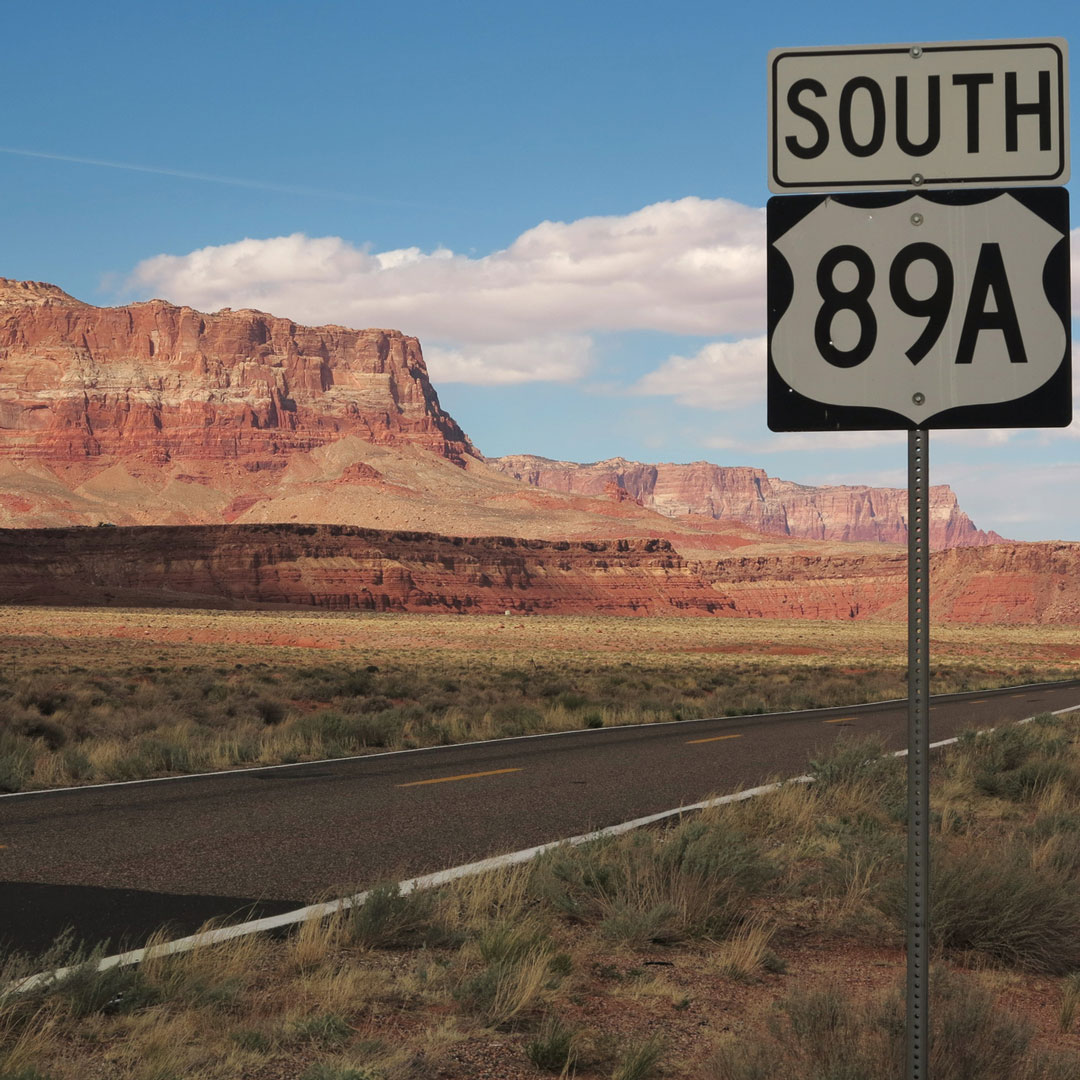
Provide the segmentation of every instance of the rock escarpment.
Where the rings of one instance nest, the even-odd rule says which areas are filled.
[[[555,461],[528,454],[487,459],[490,465],[533,486],[568,493],[597,494],[620,489],[649,508],[671,517],[692,514],[737,521],[760,532],[814,540],[907,543],[907,490],[864,486],[806,486],[769,477],[764,470],[748,467],[725,467],[702,461],[688,464],[645,464],[616,458],[591,464]],[[935,549],[993,544],[1003,540],[998,534],[977,529],[946,484],[930,488],[930,544]]]
[[[0,602],[201,607],[306,607],[366,611],[555,614],[685,615],[817,619],[902,619],[906,601],[906,560],[903,553],[758,555],[696,561],[683,558],[667,540],[548,541],[497,537],[465,538],[330,525],[207,526],[0,530]],[[933,622],[1080,625],[1080,544],[1043,543],[955,549],[935,554],[931,561],[931,607]]]
[[[710,614],[720,605],[699,573],[664,539],[549,541],[502,537],[460,538],[417,532],[383,531],[336,525],[238,525],[210,526],[0,530],[0,602],[29,602],[208,607],[311,606],[336,610],[417,612],[650,614],[660,612]]]
[[[288,452],[310,450],[351,434],[382,445],[410,444],[460,463],[475,451],[467,436],[441,407],[428,377],[418,340],[392,330],[353,330],[337,326],[307,327],[251,309],[204,314],[158,300],[110,309],[81,303],[50,284],[0,279],[0,459],[93,467],[110,459],[165,463],[172,460],[229,462],[253,471],[277,467]]]

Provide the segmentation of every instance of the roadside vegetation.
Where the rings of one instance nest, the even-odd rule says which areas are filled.
[[[705,619],[550,618],[179,613],[29,609],[8,609],[0,672],[0,792],[266,765],[553,731],[831,706],[902,697],[906,692],[903,644],[896,627]],[[933,692],[946,693],[1069,677],[1077,672],[1080,652],[1069,634],[1023,629],[979,631],[980,659],[972,659],[970,642],[952,629],[934,645]]]
[[[300,928],[285,939],[251,937],[130,968],[96,972],[92,953],[74,978],[0,999],[0,1076],[6,1080],[228,1078],[322,1080],[426,1080],[438,1077],[534,1080],[545,1075],[595,1080],[647,1080],[651,1078],[869,1080],[901,1075],[902,1055],[904,765],[872,742],[842,741],[808,763],[815,780],[687,817],[669,826],[548,853],[537,861],[417,894],[379,885],[362,905]],[[935,758],[932,793],[933,1075],[941,1080],[1076,1080],[1080,1069],[1080,728],[1075,713],[965,738]],[[73,957],[72,942],[60,942],[49,958],[4,957],[0,983]]]

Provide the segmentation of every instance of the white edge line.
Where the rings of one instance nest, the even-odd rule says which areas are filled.
[[[717,717],[700,717],[640,724],[624,724],[598,728],[573,729],[443,745],[437,745],[272,765],[260,765],[214,771],[56,788],[33,789],[28,791],[0,793],[0,799],[28,797],[38,795],[69,793],[110,788],[210,778],[259,772],[380,759],[384,757],[396,756],[571,735],[601,735],[606,732],[679,726],[727,720],[740,721],[789,717],[806,713],[841,712],[907,702],[907,697],[852,704],[776,712]],[[980,694],[1000,695],[1012,691],[1060,686],[1060,683],[1035,683],[931,696],[931,703],[945,699]]]
[[[402,894],[434,888],[458,880],[530,861],[549,851],[564,845],[574,846],[621,834],[691,812],[746,800],[777,790],[788,784],[814,782],[811,775],[798,776],[630,820],[590,832],[404,880],[397,884]],[[350,896],[231,926],[214,929],[148,948],[137,949],[103,958],[98,965],[97,971],[139,963],[144,960],[186,952],[197,948],[330,916],[364,903],[373,890],[366,890]],[[60,981],[79,969],[70,967],[32,975],[0,991],[0,997],[25,992]],[[930,750],[957,743],[959,739],[955,737],[930,744]],[[1055,716],[1076,711],[1080,706],[1075,705],[1050,712]],[[908,749],[893,752],[892,757],[906,757]],[[1029,724],[1036,717],[1027,717],[1015,723]],[[978,735],[995,729],[983,729]]]

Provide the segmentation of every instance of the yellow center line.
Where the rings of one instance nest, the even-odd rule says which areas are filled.
[[[854,717],[848,717],[846,718],[841,718],[829,719],[822,721],[825,723],[834,724],[854,722],[858,718]]]
[[[693,740],[688,740],[687,745],[706,743],[737,738],[742,737],[741,734],[730,734],[713,737]]]
[[[970,702],[970,704],[974,704],[985,703],[990,699],[977,699]]]
[[[435,784],[512,773],[522,771],[522,768],[508,768],[496,770],[458,775],[411,782],[395,786],[402,788]]]

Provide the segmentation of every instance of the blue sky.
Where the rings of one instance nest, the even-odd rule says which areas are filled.
[[[766,56],[771,47],[1048,36],[1080,40],[1080,9],[1062,3],[814,4],[425,2],[409,3],[52,4],[47,18],[23,5],[4,14],[8,52],[0,76],[6,107],[0,143],[0,275],[54,282],[82,299],[105,305],[158,296],[210,310],[249,305],[303,321],[392,326],[421,337],[440,399],[487,455],[526,451],[583,462],[607,457],[754,465],[796,482],[905,483],[903,435],[773,435],[764,422],[762,209],[766,200]],[[1019,539],[1080,539],[1080,430],[933,434],[932,481],[952,484],[977,524]]]

